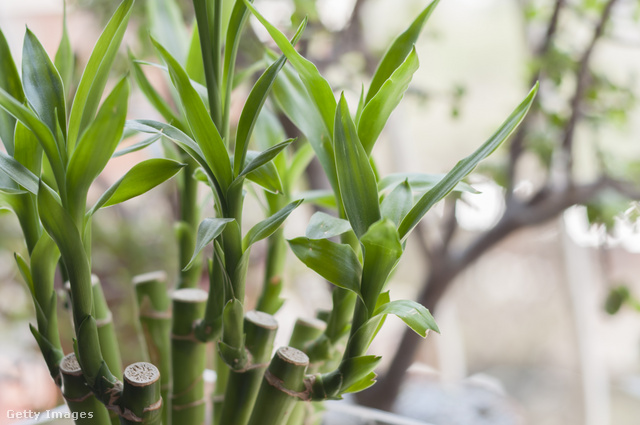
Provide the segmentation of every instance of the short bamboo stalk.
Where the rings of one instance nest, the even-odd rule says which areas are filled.
[[[160,373],[157,367],[150,363],[144,362],[139,362],[127,366],[124,372],[124,380],[122,397],[121,402],[122,413],[120,421],[121,425],[162,425],[162,405]]]
[[[74,353],[71,353],[64,357],[60,364],[60,368],[63,384],[63,395],[72,415],[75,420],[76,425],[107,425],[111,423],[109,413],[106,408],[94,395],[91,390],[87,385],[79,364]]]
[[[171,377],[171,300],[167,292],[166,273],[159,271],[135,276],[133,280],[137,301],[139,318],[143,333],[150,361],[159,368],[161,379],[161,395],[163,399],[163,423],[169,425]]]
[[[195,337],[195,324],[203,317],[208,294],[201,289],[187,288],[174,291],[172,295],[173,305],[173,316],[171,342],[171,356],[173,381],[171,395],[171,419],[173,424],[180,424],[199,425],[204,423],[205,417],[204,383],[203,376],[206,363],[206,346]]]
[[[305,389],[304,376],[309,363],[309,357],[301,351],[291,347],[280,347],[274,356],[264,376],[249,423],[249,425],[277,425],[286,424],[297,402],[301,400],[308,400],[308,393]]]
[[[102,356],[111,373],[116,377],[122,377],[122,372],[121,359],[118,342],[113,323],[112,314],[107,304],[98,276],[91,274],[91,281],[93,310],[98,337],[100,350]],[[116,410],[108,410],[112,425],[117,425],[120,421]],[[72,296],[70,281],[65,284],[70,300]]]
[[[244,370],[231,370],[226,387],[224,403],[222,408],[220,424],[246,425],[249,420],[263,376],[273,349],[273,343],[278,325],[272,315],[262,312],[250,311],[245,314],[244,328],[246,333],[246,348],[249,354],[250,361]]]
[[[321,336],[324,332],[326,328],[326,324],[323,320],[315,319],[299,318],[296,322],[289,342],[289,346],[304,351],[307,345]],[[318,410],[317,403],[296,403],[292,413],[287,423],[289,425],[301,425],[305,423],[305,418],[308,418]],[[316,368],[310,363],[308,373],[314,373]]]

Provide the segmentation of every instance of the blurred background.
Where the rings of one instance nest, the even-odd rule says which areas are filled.
[[[370,351],[384,356],[378,385],[357,397],[359,402],[434,424],[637,425],[640,417],[640,238],[636,200],[640,200],[640,110],[637,103],[640,69],[640,8],[636,0],[446,0],[436,8],[416,46],[421,65],[402,104],[395,111],[374,152],[383,175],[394,172],[444,173],[482,143],[498,126],[537,80],[542,83],[537,102],[518,133],[468,178],[480,194],[452,195],[434,209],[409,241],[409,248],[389,286],[393,298],[415,298],[432,310],[442,332],[423,341],[405,330],[401,322],[390,317]],[[344,91],[354,105],[363,82],[367,84],[387,46],[429,2],[425,0],[254,0],[258,8],[278,27],[290,31],[307,14],[311,23],[299,48],[315,63],[337,91]],[[178,266],[172,223],[175,212],[175,190],[171,182],[139,198],[96,214],[94,230],[94,271],[101,279],[118,329],[125,365],[138,359],[142,350],[136,332],[131,277],[158,268],[176,276]],[[25,252],[16,218],[0,210],[0,425],[16,422],[3,414],[10,409],[47,409],[62,403],[27,325],[35,316],[29,294],[14,265],[13,252]],[[53,57],[62,33],[63,8],[61,0],[0,0],[0,25],[19,64],[25,23],[38,37]],[[290,255],[284,307],[278,314],[281,343],[285,343],[295,318],[331,305],[329,286]],[[82,69],[105,22],[117,5],[107,0],[67,0],[67,21],[78,70]],[[155,62],[147,34],[158,30],[149,14],[151,4],[165,0],[139,0],[113,76],[123,75],[129,67],[126,48]],[[158,147],[113,160],[94,188],[97,195],[142,157],[163,155]],[[253,251],[248,306],[255,305],[265,248],[258,244]],[[302,235],[314,208],[306,204],[290,217],[284,231],[289,238]],[[129,118],[159,118],[138,91],[133,91]],[[319,167],[312,164],[300,189],[321,188],[325,183]],[[67,352],[71,350],[71,324],[68,312],[61,308],[60,326]],[[193,21],[190,1],[179,1],[183,24],[190,29]],[[249,89],[241,85],[233,97],[240,106]],[[247,200],[247,221],[258,222],[260,214],[251,215],[253,199]],[[261,26],[252,22],[257,38],[269,42]],[[153,81],[167,93],[161,74]]]

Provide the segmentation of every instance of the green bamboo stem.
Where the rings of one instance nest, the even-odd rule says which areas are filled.
[[[137,301],[139,318],[143,333],[150,361],[159,368],[161,379],[161,395],[163,400],[162,417],[163,423],[168,425],[170,421],[171,358],[171,300],[167,292],[166,273],[159,271],[135,276],[133,280]]]
[[[301,351],[291,347],[280,347],[274,356],[264,376],[249,423],[249,425],[279,425],[286,424],[298,400],[308,400],[309,394],[305,387],[304,376],[309,363],[309,357]]]
[[[249,354],[250,361],[244,370],[231,370],[226,387],[220,422],[222,424],[246,425],[249,420],[256,397],[273,348],[273,343],[278,326],[274,317],[264,312],[250,311],[245,314],[244,328],[246,333],[246,348]]]
[[[120,421],[121,425],[162,425],[162,407],[163,401],[161,396],[160,371],[153,365],[146,362],[139,362],[127,366],[124,372],[124,379],[123,392],[121,400],[121,405],[123,413]]]
[[[198,204],[198,183],[193,176],[198,166],[196,162],[187,155],[183,153],[183,160],[188,164],[180,176],[180,220],[177,225],[177,231],[180,267],[177,285],[177,289],[188,288],[193,288],[198,286],[202,270],[202,255],[199,255],[196,261],[192,267],[185,271],[184,268],[190,261],[196,241],[197,230],[200,216]]]
[[[267,241],[267,250],[265,271],[262,290],[256,309],[270,314],[274,314],[281,308],[283,301],[280,297],[283,285],[283,274],[287,251],[287,246],[283,230],[281,227],[269,237]]]
[[[319,319],[313,318],[298,318],[295,324],[290,338],[289,345],[291,347],[304,351],[306,347],[310,342],[315,340],[325,332],[327,326],[325,322]]]
[[[203,342],[208,342],[218,338],[222,330],[222,315],[224,307],[224,293],[225,291],[222,273],[222,266],[218,263],[209,258],[208,262],[209,294],[203,320],[196,326],[196,337]]]
[[[331,370],[331,364],[336,361],[340,361],[341,353],[339,346],[344,339],[348,332],[352,319],[357,296],[355,293],[341,288],[335,288],[332,293],[333,307],[327,319],[327,326],[325,332],[318,338],[307,345],[305,352],[309,355],[311,363],[318,372],[325,372]]]
[[[307,345],[321,336],[324,332],[326,328],[326,323],[321,320],[313,318],[299,318],[296,322],[289,342],[289,346],[304,351]],[[287,423],[289,425],[301,425],[305,423],[305,418],[311,417],[316,411],[318,406],[314,403],[296,403],[292,413]],[[318,365],[310,363],[308,373],[316,373]]]
[[[174,291],[172,295],[173,305],[173,315],[171,341],[171,358],[173,383],[171,394],[171,422],[177,425],[183,424],[196,425],[204,424],[205,419],[204,381],[203,376],[206,363],[206,346],[195,337],[195,325],[203,317],[207,296],[206,292],[200,289],[188,288]]]
[[[230,374],[230,368],[217,352],[217,349],[214,357],[214,361],[216,376],[215,388],[212,397],[212,423],[215,425],[221,425],[222,410],[224,403],[224,396],[229,378]]]
[[[63,395],[69,408],[71,413],[75,419],[75,425],[109,425],[111,422],[108,411],[104,405],[98,401],[86,383],[82,371],[74,353],[71,353],[64,357],[60,364],[60,369],[63,385]]]
[[[220,57],[221,53],[220,44],[220,16],[221,0],[193,0],[194,8],[200,40],[206,83],[208,94],[210,114],[213,121],[218,129],[221,129],[222,114],[221,105],[222,100],[220,90]]]
[[[118,377],[122,377],[122,364],[119,346],[112,317],[112,314],[107,304],[98,275],[92,275],[92,289],[94,308],[95,309],[94,316],[96,321],[100,343],[101,350],[105,361],[111,372]]]
[[[340,288],[334,288],[332,295],[332,308],[326,321],[327,327],[324,334],[310,344],[305,351],[309,356],[311,364],[315,365],[323,364],[318,372],[328,372],[333,369],[334,364],[338,363],[342,355],[339,345],[346,335],[349,328],[352,322],[356,303],[357,295],[351,291]],[[350,245],[356,253],[360,251],[360,244],[358,240],[352,232],[347,232],[341,236],[341,242]],[[341,201],[339,191],[334,189],[338,205],[341,205]],[[346,218],[344,211],[340,211],[341,218]]]

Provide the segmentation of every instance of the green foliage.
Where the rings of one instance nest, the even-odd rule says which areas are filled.
[[[422,197],[418,201],[404,218],[399,227],[400,238],[404,239],[431,207],[446,196],[455,186],[475,168],[480,161],[484,159],[493,152],[509,137],[524,118],[532,104],[538,89],[537,83],[536,85],[522,102],[512,113],[495,133],[477,150],[473,154],[458,162],[452,170],[430,190]]]
[[[264,304],[275,311],[283,302],[280,295],[286,244],[281,225],[305,201],[331,207],[333,215],[321,212],[313,216],[304,236],[287,241],[297,259],[335,285],[334,304],[324,335],[309,344],[309,354],[322,353],[320,374],[304,383],[300,366],[290,376],[299,376],[290,391],[308,390],[311,399],[340,398],[344,393],[361,391],[373,384],[380,357],[365,354],[389,313],[397,316],[421,336],[439,328],[426,308],[412,301],[392,300],[385,288],[403,253],[410,232],[433,206],[452,191],[475,192],[463,179],[511,135],[531,106],[537,85],[489,140],[445,175],[402,173],[380,178],[371,154],[388,119],[405,94],[419,65],[415,43],[439,0],[428,5],[390,47],[382,59],[367,90],[363,87],[354,118],[343,93],[337,101],[333,89],[315,64],[295,49],[308,22],[304,18],[291,39],[266,20],[249,0],[221,1],[193,0],[196,24],[190,39],[173,0],[147,3],[154,48],[166,67],[139,60],[130,53],[133,77],[142,92],[167,123],[144,119],[126,122],[129,89],[128,76],[121,79],[101,104],[104,91],[133,8],[133,0],[123,0],[104,30],[84,71],[72,103],[66,106],[75,64],[66,27],[54,62],[47,56],[34,34],[26,31],[21,81],[4,40],[0,36],[0,54],[8,58],[0,67],[0,125],[11,124],[0,132],[8,154],[0,154],[0,199],[20,216],[31,253],[31,263],[16,255],[17,264],[33,296],[39,326],[32,331],[53,373],[61,354],[55,335],[55,296],[52,279],[58,257],[71,286],[71,302],[76,332],[75,351],[90,389],[113,411],[119,411],[120,384],[105,362],[106,347],[100,347],[98,317],[91,284],[91,223],[96,211],[141,195],[179,173],[179,227],[180,285],[197,287],[206,246],[213,245],[213,254],[208,262],[210,289],[205,309],[203,297],[191,309],[186,301],[182,317],[174,317],[173,326],[184,327],[184,334],[173,331],[173,359],[198,359],[189,364],[174,366],[174,384],[179,377],[181,388],[198,388],[174,407],[198,406],[198,415],[202,415],[201,369],[204,364],[204,342],[215,341],[219,380],[215,395],[224,395],[227,404],[257,390],[265,367],[250,355],[255,348],[245,346],[245,287],[252,245],[267,238]],[[150,159],[137,164],[110,186],[87,212],[87,193],[110,159],[151,146],[161,139],[171,159]],[[264,26],[282,53],[281,57],[262,45],[251,66],[235,71],[250,13]],[[298,182],[315,154],[328,177],[333,191],[297,194]],[[265,218],[243,233],[244,203],[247,192],[264,201]],[[172,87],[172,99],[165,99],[144,72],[143,64],[161,67]],[[236,124],[231,122],[231,90],[243,79],[249,92]],[[197,182],[205,182],[213,196],[214,216],[201,221]],[[286,116],[305,135],[299,140],[287,137],[281,116]],[[121,140],[137,132],[150,135],[146,138],[116,152]],[[295,401],[289,392],[277,391],[283,412]],[[267,402],[258,396],[254,412],[261,412]],[[240,385],[224,387],[229,372]],[[182,394],[173,392],[167,399],[175,402]],[[281,419],[261,418],[268,425]],[[267,393],[278,390],[268,382]],[[194,316],[184,324],[185,312]],[[252,83],[253,73],[264,68]],[[296,2],[297,13],[305,2]]]
[[[350,115],[346,101],[343,95],[337,108],[334,129],[335,157],[339,188],[345,212],[356,235],[360,237],[366,232],[370,225],[379,220],[380,216],[376,179],[367,155],[358,137],[356,129]]]

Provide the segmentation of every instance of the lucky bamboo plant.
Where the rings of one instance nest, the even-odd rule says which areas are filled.
[[[128,367],[122,376],[119,353],[109,311],[98,282],[91,276],[91,228],[93,215],[101,208],[119,203],[146,192],[179,172],[185,164],[167,159],[150,159],[136,165],[106,191],[91,207],[87,209],[87,196],[91,185],[109,161],[122,137],[127,111],[129,84],[126,77],[121,79],[100,106],[100,101],[128,21],[133,1],[127,0],[120,5],[97,42],[68,108],[73,58],[66,30],[53,63],[32,31],[27,30],[24,41],[21,79],[4,36],[0,31],[0,53],[2,65],[0,88],[2,139],[7,153],[0,153],[2,206],[10,208],[17,216],[25,236],[30,262],[16,253],[18,267],[32,294],[37,316],[37,327],[31,328],[56,383],[63,386],[63,393],[79,423],[158,423],[160,416],[159,374],[154,365],[143,363]],[[75,334],[74,352],[64,358],[57,327],[56,298],[53,283],[57,263],[69,284]]]
[[[80,412],[98,411],[89,422],[203,424],[206,417],[203,374],[207,361],[207,344],[213,341],[216,379],[211,423],[229,425],[298,424],[314,420],[314,410],[303,406],[366,389],[375,382],[375,368],[381,359],[366,352],[388,314],[396,315],[421,336],[438,329],[428,310],[413,301],[390,299],[386,286],[403,253],[409,234],[430,208],[453,190],[472,190],[461,181],[511,134],[530,108],[537,86],[487,141],[444,176],[422,174],[379,176],[371,153],[389,117],[402,98],[419,64],[414,44],[438,2],[431,3],[391,45],[353,111],[342,94],[337,101],[329,82],[295,48],[307,25],[304,19],[290,40],[264,18],[249,0],[193,0],[196,20],[189,45],[172,42],[171,36],[151,40],[163,65],[157,64],[170,78],[173,98],[163,99],[144,74],[144,62],[132,58],[133,75],[140,89],[167,122],[144,119],[125,122],[129,86],[125,76],[99,106],[99,101],[129,18],[133,0],[124,0],[107,25],[82,76],[70,108],[65,107],[69,91],[71,50],[65,37],[53,64],[31,32],[25,38],[21,81],[4,40],[0,38],[2,61],[0,72],[0,131],[7,153],[0,155],[1,200],[16,212],[25,235],[31,262],[15,256],[32,293],[37,313],[37,327],[32,329],[54,378],[62,387],[70,408]],[[120,383],[117,343],[99,281],[91,276],[91,222],[96,211],[144,193],[184,169],[179,181],[180,211],[177,226],[181,269],[174,291],[168,292],[167,274],[160,272],[134,278],[141,323],[151,363],[129,365]],[[281,306],[280,292],[286,245],[280,226],[303,201],[333,206],[336,214],[315,213],[304,236],[287,241],[290,248],[303,263],[335,285],[332,311],[297,321],[289,347],[280,347],[272,358],[277,322],[272,316]],[[176,145],[168,150],[179,159],[151,159],[137,164],[87,209],[87,192],[110,158],[140,149],[160,140]],[[53,278],[57,262],[69,285],[76,335],[75,354],[63,358],[57,327]],[[269,238],[264,285],[256,312],[245,308],[246,277],[253,243]],[[251,35],[246,23],[252,14],[266,29],[282,53],[278,54],[262,44],[248,69],[235,68],[242,40]],[[292,190],[315,152],[332,186],[331,194],[295,194]],[[243,233],[243,206],[246,193],[258,193],[246,181],[252,181],[264,189],[268,217]],[[260,70],[236,122],[232,122],[231,93],[235,86]],[[212,191],[214,216],[201,220],[197,187],[202,182]],[[286,115],[305,137],[294,144],[279,125],[277,114]],[[115,153],[126,126],[129,133],[148,133],[151,137]],[[161,0],[149,9],[178,23],[176,4]],[[207,264],[209,292],[200,288],[201,263]],[[202,261],[206,246],[212,246],[210,257]],[[263,150],[249,151],[252,142]]]

